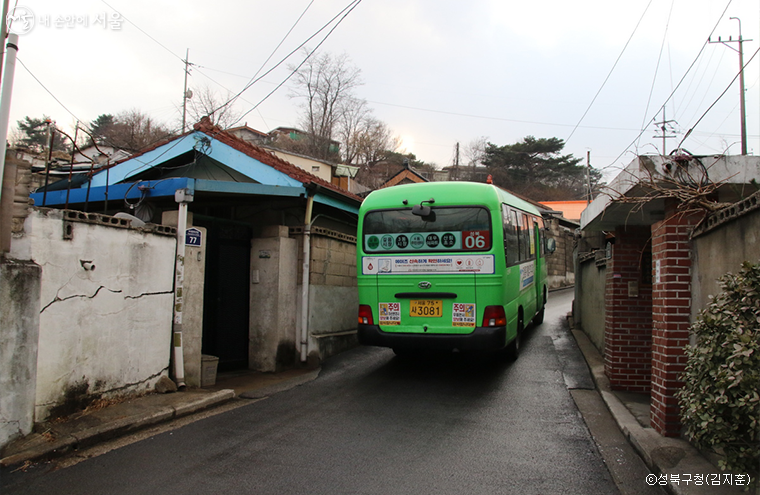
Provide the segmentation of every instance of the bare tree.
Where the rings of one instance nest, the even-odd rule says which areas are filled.
[[[339,120],[339,124],[336,134],[343,145],[341,152],[344,163],[354,163],[359,155],[359,137],[366,124],[367,119],[371,118],[371,111],[367,106],[366,100],[351,97],[343,107]]]
[[[389,154],[397,152],[401,142],[399,137],[393,136],[391,131],[384,122],[372,117],[365,119],[362,127],[356,137],[357,158],[359,162],[372,164],[386,158]]]
[[[196,88],[193,93],[191,98],[187,100],[188,123],[193,123],[198,122],[205,116],[209,117],[211,123],[223,129],[228,128],[240,119],[240,112],[233,108],[232,103],[226,103],[232,99],[233,95],[228,92],[226,96],[222,98],[207,85],[200,88]]]
[[[172,133],[167,126],[156,121],[146,114],[137,109],[130,110],[121,112],[115,116],[108,114],[101,115],[91,125],[94,131],[94,135],[99,144],[108,145],[128,151],[135,152],[170,136]]]
[[[482,163],[486,155],[486,150],[488,142],[488,137],[480,137],[472,140],[468,145],[464,147],[463,152],[467,165],[474,167]]]
[[[361,83],[360,70],[352,65],[346,53],[335,57],[328,53],[313,55],[294,73],[295,81],[291,97],[303,98],[301,125],[308,135],[309,142],[309,152],[314,158],[330,159],[334,157],[331,147],[340,117],[344,112],[347,105],[356,102],[353,92]]]

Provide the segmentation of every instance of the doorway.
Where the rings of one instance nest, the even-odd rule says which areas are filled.
[[[252,229],[249,225],[222,219],[195,215],[194,223],[207,229],[207,247],[205,271],[202,353],[219,357],[218,371],[222,372],[248,368],[249,344],[250,292],[250,261]]]

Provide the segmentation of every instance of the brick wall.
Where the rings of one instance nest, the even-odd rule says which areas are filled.
[[[692,266],[690,234],[699,217],[680,214],[671,208],[666,213],[666,219],[652,226],[653,291],[652,314],[653,321],[652,336],[652,361],[651,426],[664,436],[679,436],[681,429],[678,402],[674,394],[683,386],[678,376],[684,371],[687,359],[683,349],[689,342],[689,331],[691,323],[691,270]]]
[[[632,392],[648,393],[650,389],[651,370],[652,316],[652,288],[648,274],[651,265],[649,255],[650,227],[620,227],[615,233],[615,241],[612,258],[607,262],[605,291],[605,338],[604,349],[605,370],[613,389]]]

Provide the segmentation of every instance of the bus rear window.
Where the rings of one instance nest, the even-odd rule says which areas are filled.
[[[363,233],[363,245],[365,253],[440,251],[486,251],[491,249],[492,242],[490,214],[487,209],[480,207],[434,207],[428,217],[415,216],[410,209],[378,210],[369,212],[364,216]]]

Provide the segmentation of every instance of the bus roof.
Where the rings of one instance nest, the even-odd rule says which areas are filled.
[[[539,210],[532,204],[494,185],[481,183],[460,181],[445,181],[443,182],[430,182],[399,185],[376,190],[370,193],[361,205],[360,211],[364,212],[375,209],[398,208],[410,207],[434,197],[436,206],[469,205],[494,205],[500,203],[505,203],[529,213],[541,216]],[[404,205],[404,199],[409,203]]]

